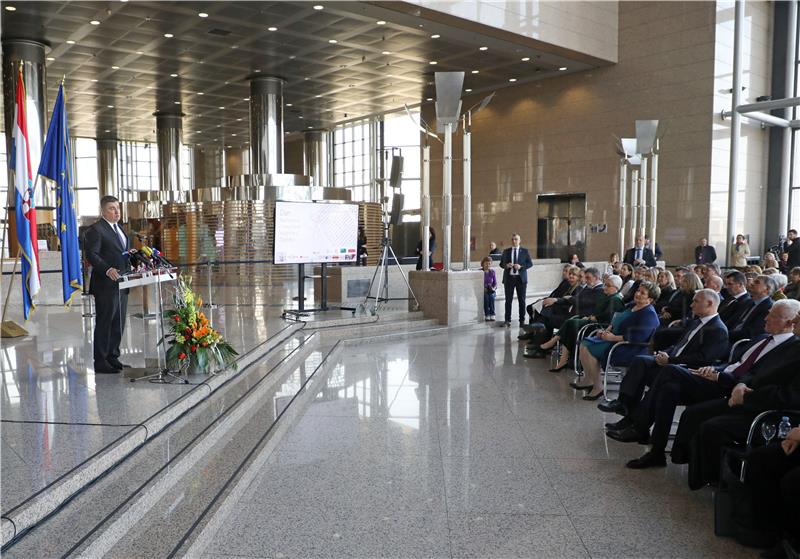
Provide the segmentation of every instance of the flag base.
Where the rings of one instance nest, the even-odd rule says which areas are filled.
[[[28,335],[28,331],[14,321],[2,321],[0,328],[0,333],[2,338],[15,338],[24,336]]]

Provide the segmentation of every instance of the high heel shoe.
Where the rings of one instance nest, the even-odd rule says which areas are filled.
[[[587,390],[589,391],[593,389],[593,384],[582,386],[577,384],[577,382],[571,382],[570,381],[569,386],[577,390]]]
[[[588,401],[595,401],[599,399],[604,396],[604,392],[602,390],[601,392],[593,396],[589,394],[583,396],[582,399]]]
[[[547,351],[553,348],[556,344],[558,340],[554,339],[556,338],[552,338],[546,342],[542,344],[540,344],[539,348],[544,351]]]
[[[565,362],[556,365],[556,367],[552,368],[549,369],[550,372],[559,372],[565,369],[569,366],[570,362],[569,358],[563,361]]]

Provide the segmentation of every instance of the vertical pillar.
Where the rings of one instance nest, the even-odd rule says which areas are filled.
[[[283,138],[283,79],[270,76],[257,76],[250,78],[250,141],[252,174],[278,174],[283,173],[284,163]]]
[[[427,241],[430,228],[430,146],[426,143],[423,147],[422,152],[421,204],[421,226],[420,239],[422,239],[422,271],[429,271],[429,244]]]
[[[471,116],[471,112],[464,116],[463,149],[463,238],[463,270],[468,270],[470,261],[471,221]]]
[[[638,232],[638,211],[639,203],[638,199],[639,185],[639,169],[633,169],[631,172],[631,201],[630,205],[631,217],[631,241],[635,242]],[[624,257],[624,252],[619,256]]]
[[[644,237],[647,233],[647,219],[648,203],[647,199],[648,177],[648,154],[642,154],[641,159],[638,187],[639,191],[639,234]],[[655,252],[655,247],[653,244],[650,248]]]
[[[658,187],[658,161],[660,146],[660,139],[655,139],[654,148],[651,158],[650,179],[650,209],[649,234],[652,246],[651,247],[655,253],[657,239],[656,235],[657,227],[657,209]]]
[[[304,132],[303,157],[303,169],[304,175],[312,177],[312,185],[319,186],[331,186],[329,173],[330,161],[330,144],[329,139],[330,133],[325,130],[309,130]]]
[[[34,40],[20,39],[2,39],[2,62],[3,84],[4,116],[7,154],[11,153],[17,79],[19,66],[21,62],[27,102],[27,129],[32,171],[35,177],[38,170],[47,123],[45,48],[45,44]],[[35,186],[34,199],[37,210],[54,208],[54,199],[50,188],[43,187],[41,181]],[[40,213],[37,220],[42,224],[50,220]],[[9,186],[14,183],[9,169]]]
[[[177,192],[181,190],[180,179],[181,174],[180,155],[183,113],[166,113],[158,112],[153,114],[156,118],[159,179],[160,188],[161,192]]]
[[[99,197],[110,195],[120,198],[120,190],[118,182],[117,161],[118,163],[118,143],[116,139],[97,139],[97,156]]]
[[[726,264],[731,265],[731,248],[735,241],[737,222],[738,163],[738,156],[741,125],[741,115],[736,110],[740,102],[741,90],[743,38],[745,21],[745,7],[744,0],[736,0],[735,5],[734,40],[733,74],[731,110],[731,130],[729,176],[726,254]]]
[[[785,234],[789,227],[790,196],[791,186],[792,137],[793,129],[789,127],[782,129],[782,156],[780,178],[780,187],[778,225],[779,234]],[[790,98],[794,95],[795,73],[796,59],[795,61],[798,6],[796,1],[790,1],[788,5],[789,16],[786,21],[788,26],[784,84],[784,98]],[[784,110],[784,118],[791,121],[793,110],[791,107]]]
[[[626,224],[627,218],[626,214],[628,210],[627,205],[627,175],[628,165],[625,157],[621,157],[620,162],[619,173],[620,173],[619,196],[620,213],[619,222],[619,256],[621,260],[624,256],[627,245],[625,241],[626,233]]]
[[[451,268],[451,239],[452,217],[452,146],[453,124],[448,122],[444,126],[443,169],[442,223],[443,270],[449,272]],[[427,243],[427,236],[423,236],[423,244]]]

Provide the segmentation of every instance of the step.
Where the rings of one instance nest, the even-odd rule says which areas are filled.
[[[111,472],[116,473],[123,466],[128,469],[137,464],[144,466],[124,481],[128,489],[115,489],[112,495],[124,497],[132,486],[151,465],[163,462],[159,455],[173,455],[204,426],[202,422],[193,422],[188,418],[205,417],[207,425],[234,401],[267,374],[269,370],[305,346],[305,352],[318,342],[318,335],[298,333],[299,328],[294,325],[275,336],[254,350],[242,355],[238,371],[232,374],[221,374],[209,378],[193,392],[202,391],[203,397],[199,399],[185,399],[172,404],[181,408],[174,410],[163,410],[158,414],[161,425],[152,421],[149,429],[143,426],[132,431],[138,438],[122,452],[119,444],[81,466],[93,475],[67,480],[71,490],[68,494],[61,485],[50,486],[45,508],[39,498],[13,511],[10,520],[16,523],[17,528],[11,548],[7,540],[3,545],[3,553],[12,553],[18,546],[15,540],[26,540],[34,536],[37,531],[26,532],[56,512],[60,513],[50,518],[59,518],[67,507],[80,499],[84,500],[85,489],[104,486]],[[89,511],[94,510],[95,504],[90,503]],[[103,501],[107,494],[103,494],[99,501]]]

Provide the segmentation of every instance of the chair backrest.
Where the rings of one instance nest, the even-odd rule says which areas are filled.
[[[744,347],[750,340],[749,338],[745,338],[737,341],[732,346],[729,353],[728,363],[733,363],[737,362],[743,353]]]

